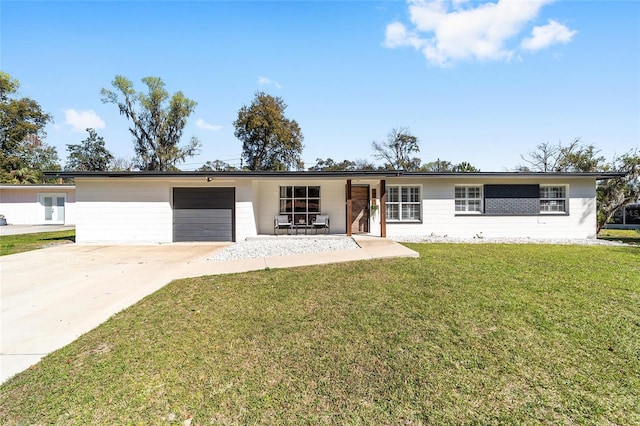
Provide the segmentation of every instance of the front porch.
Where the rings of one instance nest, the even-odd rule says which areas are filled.
[[[315,179],[301,179],[294,182],[274,181],[262,181],[254,183],[253,192],[259,194],[259,202],[254,207],[254,213],[257,218],[257,233],[261,235],[272,229],[273,235],[290,235],[343,234],[348,236],[360,234],[386,237],[387,188],[385,179],[375,178],[349,179],[334,179],[319,181]],[[271,216],[265,216],[269,212],[273,212]],[[267,229],[267,219],[271,223]]]

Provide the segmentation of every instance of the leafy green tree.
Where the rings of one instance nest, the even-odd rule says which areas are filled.
[[[212,161],[208,161],[203,165],[199,168],[195,171],[235,171],[239,170],[239,169],[221,160],[216,160]]]
[[[438,160],[424,164],[420,169],[420,171],[427,172],[450,172],[454,171],[454,166],[452,162],[444,160],[436,159]]]
[[[325,160],[318,158],[316,160],[316,164],[307,170],[314,171],[351,171],[356,170],[356,163],[352,161],[347,160],[337,163],[332,158],[328,158]]]
[[[147,93],[136,92],[131,81],[121,75],[117,75],[112,83],[115,92],[104,88],[100,91],[103,103],[112,103],[117,105],[121,115],[125,115],[133,124],[129,129],[134,138],[134,145],[137,164],[140,170],[159,171],[177,170],[177,164],[183,162],[188,158],[196,155],[199,151],[200,143],[196,137],[192,137],[186,146],[179,146],[187,119],[195,109],[196,102],[185,97],[183,93],[179,91],[170,96],[166,90],[164,82],[158,77],[146,77],[141,80],[147,87]]]
[[[452,172],[461,173],[475,173],[481,171],[479,169],[468,162],[463,162],[456,164],[449,161],[437,159],[436,161],[429,162],[422,165],[418,171],[425,172],[448,173]]]
[[[568,172],[595,172],[603,170],[605,167],[606,160],[604,156],[598,156],[599,150],[593,145],[583,145],[578,137],[566,147],[561,147],[560,152],[559,171]]]
[[[383,166],[377,166],[369,161],[361,158],[357,158],[353,161],[349,160],[344,160],[337,164],[333,158],[328,158],[324,160],[321,158],[317,158],[315,164],[308,169],[312,171],[323,172],[340,172],[345,171],[349,172],[356,171],[364,171],[387,170],[387,168]]]
[[[385,168],[393,170],[415,171],[420,168],[421,159],[417,157],[411,157],[411,155],[420,151],[419,144],[417,137],[411,134],[407,128],[394,128],[388,133],[385,142],[372,141],[372,148],[374,151],[374,157],[385,162]]]
[[[16,148],[13,155],[7,158],[10,165],[11,171],[3,175],[3,181],[7,183],[22,184],[28,183],[32,184],[41,183],[52,182],[56,180],[47,181],[44,177],[43,171],[56,171],[60,170],[59,158],[55,147],[50,146],[43,142],[35,135],[28,135]]]
[[[599,232],[605,224],[612,220],[615,214],[622,210],[625,205],[640,200],[640,153],[636,150],[615,158],[608,167],[611,170],[625,173],[624,177],[610,179],[600,182],[597,188],[597,232]]]
[[[355,166],[354,165],[354,170],[359,171],[379,171],[387,169],[383,166],[377,166],[375,165],[371,162],[365,159],[359,158],[358,158],[354,160]]]
[[[234,123],[235,129],[234,135],[243,143],[243,151],[242,156],[246,163],[246,167],[250,170],[290,170],[294,168],[300,170],[304,167],[301,157],[303,146],[302,142],[304,138],[298,123],[285,117],[284,113],[287,106],[281,97],[274,97],[263,92],[257,92],[250,106],[242,106]]]
[[[480,172],[480,169],[479,169],[467,162],[462,162],[458,164],[457,164],[452,167],[452,171],[454,172],[471,173],[475,173]]]
[[[50,115],[44,112],[36,101],[26,97],[16,98],[20,85],[19,81],[13,78],[7,73],[0,71],[0,182],[7,183],[36,183],[45,182],[42,173],[45,169],[55,170],[59,169],[58,158],[55,148],[47,145],[43,140],[46,135],[44,128],[53,119]]]
[[[80,171],[107,171],[115,157],[106,149],[103,137],[98,135],[96,131],[90,127],[85,130],[89,133],[89,136],[79,144],[67,144],[68,157],[65,168],[69,170]]]
[[[357,159],[353,161],[349,160],[344,160],[339,163],[335,162],[332,158],[322,159],[317,157],[316,164],[308,169],[311,171],[367,171],[386,170],[386,168],[382,166],[377,166],[370,162],[364,159]]]

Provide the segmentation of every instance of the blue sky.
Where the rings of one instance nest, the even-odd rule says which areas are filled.
[[[250,104],[257,90],[285,99],[287,117],[298,121],[305,138],[302,157],[308,168],[319,158],[374,160],[371,141],[382,141],[392,128],[406,127],[419,138],[423,163],[436,160],[467,161],[485,171],[506,171],[522,163],[520,155],[545,142],[569,142],[577,137],[598,147],[607,158],[640,146],[640,2],[634,1],[388,1],[257,1],[181,1],[1,1],[0,68],[21,82],[21,95],[31,97],[54,116],[55,123],[47,127],[47,142],[56,147],[64,164],[67,144],[76,144],[87,137],[84,127],[94,127],[117,157],[132,157],[133,147],[126,118],[119,115],[115,104],[102,104],[99,93],[118,73],[130,78],[138,90],[145,89],[139,79],[149,75],[161,77],[170,93],[180,90],[198,103],[183,136],[197,136],[203,144],[202,153],[180,167],[190,171],[208,160],[220,159],[239,166],[241,143],[233,136],[233,123],[241,106]]]

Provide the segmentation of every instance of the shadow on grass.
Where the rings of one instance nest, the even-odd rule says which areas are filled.
[[[43,238],[42,241],[69,241],[75,243],[75,236],[59,236],[57,237]]]
[[[604,229],[599,232],[598,239],[606,241],[620,242],[633,245],[640,245],[640,230],[624,230],[608,229]]]
[[[640,236],[638,237],[615,237],[602,236],[598,237],[598,239],[606,241],[619,242],[626,243],[624,244],[636,245],[640,246]]]

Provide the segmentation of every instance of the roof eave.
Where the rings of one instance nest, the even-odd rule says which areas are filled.
[[[402,175],[402,171],[388,170],[390,171],[187,171],[169,172],[147,171],[102,172],[80,172],[70,171],[44,172],[45,177],[50,178],[169,178],[218,177],[243,179],[252,178],[272,178],[295,177],[305,178],[326,177],[363,178],[361,177],[393,177]]]
[[[460,172],[405,172],[401,170],[390,170],[386,171],[186,171],[168,172],[146,171],[97,172],[59,171],[49,171],[44,173],[45,177],[50,179],[103,178],[221,178],[249,179],[254,178],[343,178],[348,179],[377,177],[421,178],[458,178],[463,177],[472,179],[498,177],[505,178],[592,178],[598,180],[617,178],[625,176],[625,172],[580,172],[574,173],[546,172],[474,172],[470,173]]]

